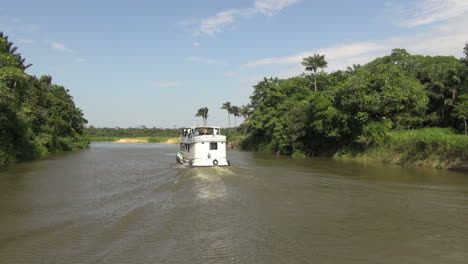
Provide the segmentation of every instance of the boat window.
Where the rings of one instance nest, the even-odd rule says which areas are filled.
[[[209,127],[200,127],[195,129],[194,135],[213,135],[213,128]]]
[[[211,142],[210,145],[210,150],[217,150],[218,149],[217,146],[217,142]]]

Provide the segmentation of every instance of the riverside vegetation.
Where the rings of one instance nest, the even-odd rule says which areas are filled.
[[[14,161],[40,158],[56,152],[67,151],[85,148],[89,145],[89,139],[84,133],[84,124],[88,122],[84,118],[81,110],[75,106],[73,99],[68,90],[61,86],[53,84],[51,76],[44,75],[39,78],[29,75],[25,71],[31,64],[25,65],[25,59],[16,53],[17,48],[9,41],[7,36],[0,32],[0,168]]]
[[[303,60],[303,64],[312,75],[305,74],[287,79],[267,78],[255,85],[245,122],[237,130],[246,135],[240,142],[241,149],[272,152],[302,157],[324,155],[342,159],[376,160],[401,164],[444,168],[456,166],[468,158],[467,118],[468,114],[468,43],[464,49],[465,58],[460,59],[450,56],[430,56],[412,55],[403,49],[394,49],[391,54],[374,60],[365,65],[354,65],[346,70],[329,73],[316,71],[327,66],[324,55],[316,54]],[[229,110],[230,103],[226,101],[221,108]]]

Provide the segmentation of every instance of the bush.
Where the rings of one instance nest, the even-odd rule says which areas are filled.
[[[299,151],[295,151],[294,153],[293,151],[292,158],[299,159],[307,159],[307,157],[303,152]]]

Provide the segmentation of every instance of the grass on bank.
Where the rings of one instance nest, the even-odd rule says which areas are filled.
[[[468,159],[468,136],[454,133],[451,129],[445,128],[422,128],[424,129],[410,130],[392,131],[388,134],[388,138],[383,144],[363,150],[358,148],[348,147],[342,149],[336,153],[334,157],[338,159],[347,159],[376,161],[413,166],[419,166],[441,168],[448,168],[454,166]]]

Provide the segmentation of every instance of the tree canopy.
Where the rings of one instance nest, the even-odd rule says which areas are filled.
[[[89,141],[84,132],[84,125],[86,121],[81,110],[75,106],[73,99],[68,90],[61,86],[52,83],[52,77],[47,75],[39,78],[29,75],[24,71],[32,64],[25,64],[25,59],[16,53],[17,48],[9,41],[7,36],[0,32],[0,167],[4,166],[13,161],[39,158],[51,153],[88,147]]]
[[[278,151],[288,153],[301,152],[307,155],[312,155],[335,144],[355,144],[364,148],[386,141],[387,133],[390,129],[412,129],[430,126],[447,127],[462,130],[466,106],[463,100],[468,92],[468,68],[464,61],[450,56],[430,56],[412,55],[403,49],[394,49],[390,55],[378,58],[364,65],[354,65],[346,70],[329,73],[315,71],[327,65],[323,55],[316,54],[312,57],[304,58],[302,64],[314,72],[314,84],[320,87],[320,91],[312,92],[308,87],[309,80],[307,75],[284,79],[272,78],[261,81],[255,85],[251,98],[251,113],[243,126],[248,130],[248,137],[244,142],[244,148],[265,151]]]

